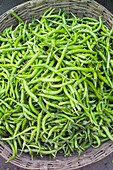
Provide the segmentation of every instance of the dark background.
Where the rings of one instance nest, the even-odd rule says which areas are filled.
[[[84,167],[77,170],[113,170],[113,153],[111,154],[105,158],[95,163]],[[22,3],[28,1],[26,0],[0,0],[0,15],[11,8]],[[6,164],[4,159],[0,156],[0,170],[23,170],[23,168],[20,168],[11,164],[12,163],[8,163]],[[96,1],[104,6],[110,11],[113,13],[113,0],[96,0]]]

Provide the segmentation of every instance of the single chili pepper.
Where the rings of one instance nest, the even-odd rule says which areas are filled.
[[[106,133],[109,139],[113,141],[113,136],[110,134],[109,129],[107,126],[102,126],[103,129]]]
[[[25,66],[26,67],[22,68],[23,69],[18,72],[20,73],[25,72],[36,59],[39,54],[35,54],[29,61]]]
[[[42,112],[40,112],[38,116],[37,123],[37,128],[36,141],[35,139],[36,143],[37,143],[40,131],[41,126],[40,128],[41,124]]]

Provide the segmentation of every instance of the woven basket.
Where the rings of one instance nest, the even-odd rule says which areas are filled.
[[[102,15],[102,19],[106,20],[106,24],[108,27],[112,27],[113,23],[113,15],[105,8],[103,6],[92,0],[35,0],[33,1],[29,1],[13,8],[12,10],[25,21],[26,19],[29,23],[32,20],[32,16],[39,18],[41,13],[42,14],[50,7],[56,8],[57,13],[59,8],[66,9],[66,10],[68,14],[71,10],[77,17],[81,18],[86,16],[89,17],[97,18]],[[22,154],[20,158],[18,157],[10,161],[12,163],[20,167],[28,169],[49,170],[67,170],[76,169],[95,162],[103,158],[113,152],[113,143],[112,141],[108,141],[104,143],[99,147],[100,148],[95,149],[91,147],[82,153],[79,159],[78,158],[78,154],[76,153],[71,157],[66,157],[66,158],[61,155],[59,155],[55,158],[50,159],[47,155],[42,158],[38,157],[34,157],[34,160],[31,160],[30,156],[26,154]],[[18,23],[17,19],[8,11],[0,16],[0,32],[2,32],[5,28],[10,26],[12,24],[16,26]],[[12,156],[12,152],[8,145],[0,141],[0,155],[6,159],[7,160]]]

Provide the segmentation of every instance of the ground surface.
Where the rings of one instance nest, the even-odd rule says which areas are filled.
[[[113,170],[113,162],[112,164],[113,157],[113,153],[111,154],[105,158],[95,163],[84,167],[77,170]],[[26,0],[0,0],[0,15],[9,9],[23,2],[28,1]],[[23,170],[23,168],[20,168],[11,164],[12,163],[8,163],[6,164],[4,159],[0,156],[0,170]],[[108,0],[96,0],[100,3],[106,7],[113,13],[113,0],[110,1],[112,2],[108,2]]]

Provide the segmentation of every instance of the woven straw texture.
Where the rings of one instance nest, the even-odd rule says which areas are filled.
[[[29,1],[13,8],[12,10],[20,17],[25,21],[27,20],[29,23],[32,19],[32,17],[36,17],[39,18],[41,14],[42,14],[50,7],[56,8],[57,13],[59,8],[66,9],[66,10],[68,14],[71,10],[77,17],[81,18],[86,16],[89,17],[97,18],[101,15],[103,20],[106,20],[106,25],[111,28],[113,25],[113,15],[105,8],[103,6],[92,0],[32,0],[34,1]],[[78,158],[78,154],[76,153],[71,157],[66,157],[66,158],[61,155],[59,155],[55,158],[51,159],[50,160],[48,156],[46,156],[42,158],[38,157],[34,157],[34,160],[31,160],[30,156],[26,154],[22,154],[20,158],[18,157],[10,161],[12,163],[20,167],[27,169],[48,170],[69,170],[73,169],[73,170],[84,166],[95,162],[103,158],[113,152],[113,143],[112,141],[108,141],[104,143],[98,148],[96,149],[91,148],[91,147],[82,153],[79,159]],[[7,12],[1,15],[0,18],[0,32],[2,32],[5,28],[10,26],[12,23],[15,27],[18,23],[17,19],[8,11]],[[6,160],[10,157],[12,156],[12,152],[8,145],[5,144],[0,141],[0,155],[6,159]]]

